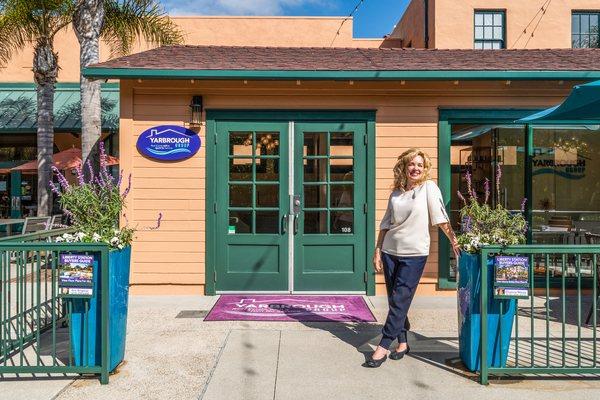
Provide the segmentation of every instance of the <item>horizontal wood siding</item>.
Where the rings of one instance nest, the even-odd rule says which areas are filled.
[[[203,144],[198,154],[189,160],[172,163],[161,163],[141,156],[135,148],[135,142],[142,131],[158,124],[185,125],[189,119],[189,105],[192,95],[203,95],[204,107],[216,109],[293,109],[330,110],[349,109],[376,110],[376,227],[384,213],[393,179],[392,169],[399,154],[411,147],[419,147],[429,154],[433,162],[432,178],[437,179],[438,107],[542,107],[555,104],[567,93],[568,88],[543,86],[539,83],[519,83],[510,87],[497,82],[481,83],[467,83],[464,88],[447,82],[434,83],[424,82],[420,91],[413,82],[411,90],[398,90],[399,84],[395,82],[387,83],[394,88],[387,90],[380,84],[359,83],[342,87],[338,82],[322,83],[309,82],[306,88],[286,81],[277,85],[272,82],[243,84],[230,82],[148,81],[123,81],[121,87],[121,162],[124,169],[133,174],[133,187],[128,202],[127,218],[131,224],[141,227],[153,225],[159,212],[164,215],[160,230],[140,230],[137,234],[132,259],[132,285],[150,285],[197,286],[198,293],[202,293],[205,280],[205,197],[206,172],[205,159],[205,126],[199,132]],[[425,270],[424,281],[434,282],[437,275],[437,231],[431,228],[431,253]],[[383,292],[383,279],[381,275],[376,278],[378,294]]]

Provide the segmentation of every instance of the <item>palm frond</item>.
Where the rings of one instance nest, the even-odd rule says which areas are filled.
[[[0,0],[0,64],[6,64],[14,54],[28,45],[41,39],[51,40],[56,33],[68,25],[72,19],[73,9],[77,0]]]
[[[157,0],[105,0],[105,18],[102,33],[103,40],[109,45],[112,57],[123,55],[130,53],[135,42],[142,38],[153,45],[158,46],[174,44],[179,44],[183,42],[183,35],[181,30],[168,16],[164,11]]]

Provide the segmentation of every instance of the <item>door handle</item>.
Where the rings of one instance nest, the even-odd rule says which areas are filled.
[[[282,218],[282,233],[285,234],[287,233],[288,227],[288,218],[289,218],[288,214],[284,214]]]
[[[296,214],[294,217],[294,234],[295,236],[298,232],[298,226],[299,214]]]

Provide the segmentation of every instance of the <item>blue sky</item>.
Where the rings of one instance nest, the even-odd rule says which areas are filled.
[[[274,15],[297,16],[348,16],[360,0],[159,0],[170,15]],[[368,38],[379,38],[392,31],[394,26],[399,20],[410,0],[364,0],[354,15],[354,37]]]

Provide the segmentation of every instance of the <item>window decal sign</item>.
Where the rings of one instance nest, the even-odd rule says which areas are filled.
[[[183,160],[191,157],[199,151],[201,144],[201,140],[197,133],[181,126],[171,125],[161,125],[153,127],[142,132],[138,138],[136,146],[138,150],[141,154],[150,158],[166,161],[174,161]]]

